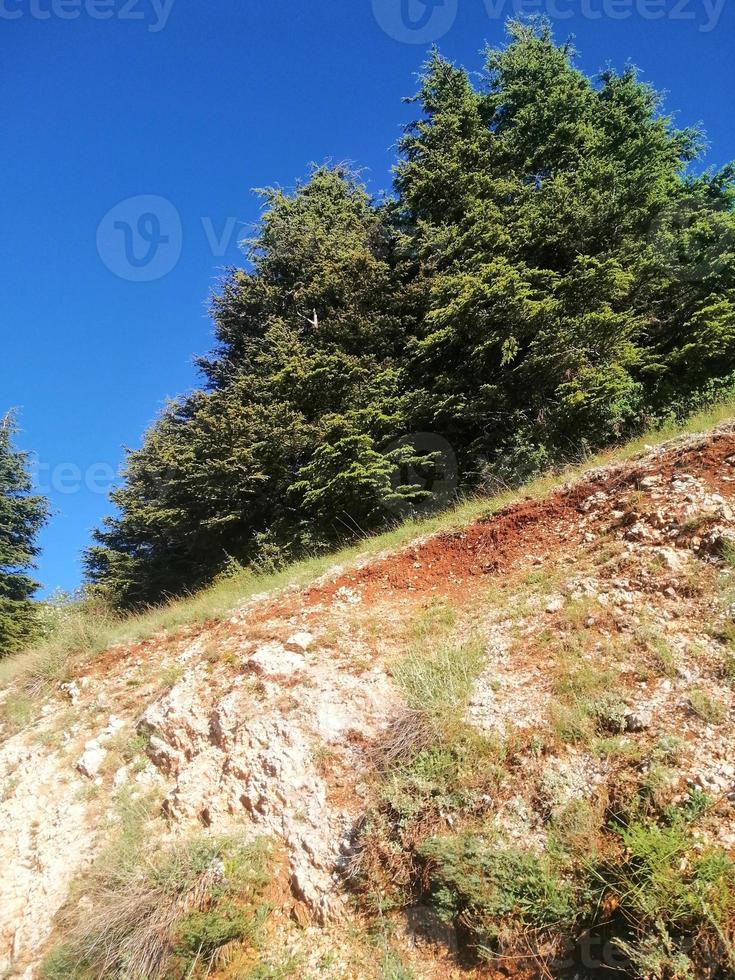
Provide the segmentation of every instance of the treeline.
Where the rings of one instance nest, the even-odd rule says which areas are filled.
[[[9,413],[0,419],[0,658],[19,651],[33,640],[37,632],[37,608],[33,597],[39,585],[28,574],[38,554],[37,536],[48,516],[48,504],[44,498],[33,493],[28,456],[13,445],[17,429],[14,415]]]
[[[425,66],[417,99],[417,118],[400,141],[393,198],[375,203],[354,173],[344,167],[320,167],[292,193],[266,189],[263,221],[249,247],[249,268],[230,270],[212,304],[217,346],[200,364],[205,384],[169,406],[128,459],[125,484],[112,495],[117,514],[105,521],[85,559],[90,582],[117,606],[130,607],[199,587],[232,562],[273,564],[372,529],[425,502],[436,455],[397,441],[408,433],[436,432],[457,454],[461,486],[471,487],[493,473],[512,480],[587,447],[597,446],[679,411],[731,381],[735,365],[735,170],[698,172],[704,141],[699,131],[678,128],[661,111],[659,97],[631,68],[590,78],[575,67],[572,47],[555,43],[547,25],[514,23],[506,47],[488,49],[481,84],[434,52]]]

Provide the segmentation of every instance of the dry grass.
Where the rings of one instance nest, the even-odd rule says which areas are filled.
[[[434,742],[436,735],[434,728],[424,711],[406,708],[393,719],[384,733],[376,742],[371,751],[371,759],[378,768],[384,770],[392,769],[408,760],[418,753],[430,747]]]
[[[120,891],[111,892],[102,888],[95,896],[96,900],[85,916],[83,924],[74,939],[84,951],[84,961],[95,963],[95,972],[102,976],[111,976],[116,973],[121,962],[125,964],[124,975],[131,978],[143,976],[154,980],[165,975],[167,965],[176,941],[177,928],[181,920],[191,912],[205,908],[213,888],[220,880],[217,868],[211,866],[199,875],[188,890],[171,894],[165,886],[142,875],[128,883]]]
[[[270,852],[262,840],[248,845],[231,838],[201,837],[180,841],[163,851],[150,841],[147,805],[126,798],[119,803],[118,834],[77,886],[74,898],[57,923],[61,942],[45,959],[42,974],[46,980],[61,980],[68,977],[91,978],[117,977],[121,980],[155,980],[188,972],[200,957],[212,958],[231,941],[254,941],[262,913],[257,908],[263,890],[269,881],[265,871]]]

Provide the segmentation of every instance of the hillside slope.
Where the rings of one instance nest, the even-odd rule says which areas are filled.
[[[421,538],[407,548],[337,569],[306,587],[253,598],[226,619],[110,649],[46,702],[39,717],[0,745],[0,972],[10,976],[45,976],[399,977],[584,975],[603,963],[629,976],[735,976],[735,689],[735,424],[725,423],[707,435],[682,437],[624,463],[593,471],[539,500],[523,500],[460,531]],[[207,861],[164,885],[154,873],[156,901],[143,888],[158,860],[194,836],[213,845]],[[264,848],[260,872],[231,885],[233,840]],[[161,921],[161,895],[170,903]]]

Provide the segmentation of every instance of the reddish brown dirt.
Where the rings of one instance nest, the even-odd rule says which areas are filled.
[[[735,436],[723,433],[702,448],[670,451],[663,459],[657,457],[654,467],[649,460],[639,465],[632,463],[613,468],[598,476],[566,486],[541,500],[526,499],[456,533],[437,535],[415,546],[361,568],[346,572],[327,585],[321,584],[308,589],[298,602],[313,605],[333,600],[339,589],[347,588],[359,591],[367,603],[382,593],[405,590],[424,593],[439,590],[447,595],[462,589],[473,579],[504,573],[519,559],[527,556],[544,557],[559,551],[561,547],[578,544],[581,537],[577,524],[581,506],[591,495],[601,491],[611,496],[638,488],[640,479],[653,472],[667,480],[675,471],[695,473],[714,492],[732,492],[726,462],[735,452]],[[601,524],[609,519],[609,510],[602,509],[597,516]]]
[[[585,500],[600,491],[608,497],[606,504],[593,510],[594,522],[602,529],[610,526],[612,509],[632,491],[639,491],[644,502],[646,494],[639,482],[652,473],[667,481],[674,473],[690,473],[705,483],[709,491],[731,494],[735,472],[735,432],[720,431],[695,444],[671,445],[644,458],[606,468],[576,482],[564,486],[541,499],[526,498],[458,532],[438,534],[413,545],[295,593],[282,594],[249,610],[240,623],[213,622],[187,627],[171,635],[110,649],[97,660],[92,671],[101,673],[134,656],[145,656],[149,647],[160,655],[161,646],[179,647],[205,632],[212,637],[236,636],[252,640],[267,623],[271,639],[297,617],[320,615],[346,589],[359,595],[364,608],[404,598],[411,603],[423,596],[442,596],[458,599],[513,570],[523,559],[547,560],[581,544],[579,517]]]

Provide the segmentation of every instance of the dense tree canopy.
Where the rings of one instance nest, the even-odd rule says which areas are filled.
[[[44,498],[31,494],[31,483],[25,454],[15,449],[12,444],[15,428],[12,413],[0,419],[0,658],[23,648],[32,637],[35,629],[35,608],[32,597],[38,586],[27,574],[38,552],[36,545],[37,534],[47,518],[47,504]]]
[[[231,270],[212,306],[218,345],[212,356],[201,361],[208,388],[171,405],[147,435],[141,450],[130,455],[125,485],[112,496],[121,514],[107,521],[87,559],[94,580],[105,584],[118,602],[144,601],[201,584],[230,557],[250,561],[316,547],[362,525],[375,526],[386,503],[421,497],[413,488],[393,485],[394,454],[380,449],[404,431],[400,361],[407,330],[395,257],[395,236],[380,210],[375,210],[357,179],[344,169],[319,168],[291,197],[273,189],[264,192],[267,208],[259,237],[250,243],[251,271]]]
[[[230,269],[212,303],[217,348],[201,362],[205,388],[171,405],[149,432],[141,449],[130,454],[125,485],[112,496],[118,513],[104,524],[86,558],[91,581],[123,606],[150,601],[205,583],[233,558],[245,563],[277,561],[378,526],[428,499],[435,457],[400,437],[417,432],[437,433],[454,446],[465,486],[488,469],[519,476],[578,449],[620,437],[729,383],[735,370],[735,171],[696,172],[703,141],[699,132],[674,128],[655,91],[630,68],[590,79],[575,67],[572,47],[556,44],[546,24],[514,24],[505,47],[488,50],[481,85],[433,51],[425,67],[416,101],[421,113],[402,138],[393,199],[375,204],[355,174],[343,167],[320,167],[291,194],[266,189],[264,219],[249,247],[249,269]]]

